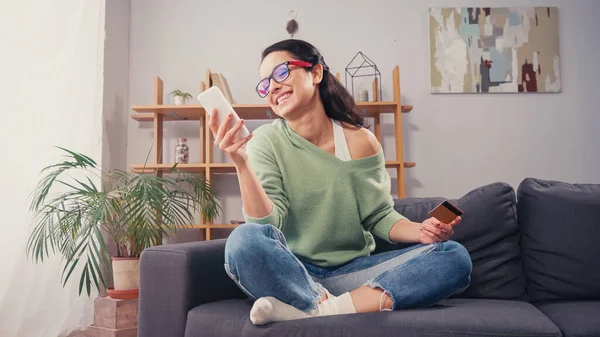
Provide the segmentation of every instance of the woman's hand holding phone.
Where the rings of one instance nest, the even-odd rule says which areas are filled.
[[[209,117],[209,125],[215,139],[215,144],[232,159],[237,168],[247,164],[247,160],[248,158],[245,151],[245,144],[252,138],[252,134],[249,135],[234,142],[236,134],[241,130],[245,122],[242,118],[236,123],[232,123],[233,119],[233,112],[226,116],[223,121],[219,121],[217,110],[214,108]]]

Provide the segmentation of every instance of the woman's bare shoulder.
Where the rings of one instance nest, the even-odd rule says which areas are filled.
[[[372,156],[376,154],[380,151],[380,144],[375,135],[368,129],[363,127],[359,128],[353,126],[345,123],[343,123],[344,131],[352,159],[359,159]]]

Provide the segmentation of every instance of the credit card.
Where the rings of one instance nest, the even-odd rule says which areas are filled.
[[[442,222],[447,224],[453,221],[459,216],[463,214],[462,210],[452,203],[449,200],[444,201],[429,212],[430,216],[435,218]]]

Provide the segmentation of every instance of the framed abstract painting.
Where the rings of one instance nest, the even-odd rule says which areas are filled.
[[[507,8],[465,7],[463,8],[429,8],[430,47],[430,84],[432,93],[510,93],[561,92],[559,44],[558,7],[514,7]]]

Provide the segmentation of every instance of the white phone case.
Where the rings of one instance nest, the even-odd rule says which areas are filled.
[[[234,126],[240,119],[239,117],[222,93],[217,87],[213,86],[198,95],[197,98],[200,103],[205,109],[207,118],[212,113],[213,109],[217,109],[218,124],[225,120],[229,113],[233,114],[230,126]],[[232,142],[236,142],[245,137],[249,136],[249,131],[245,125],[236,133]]]

